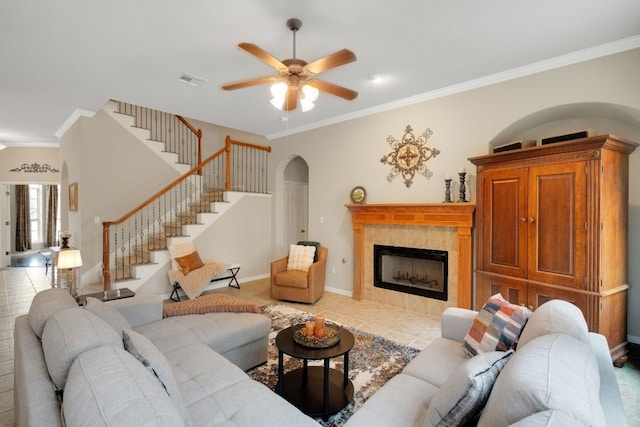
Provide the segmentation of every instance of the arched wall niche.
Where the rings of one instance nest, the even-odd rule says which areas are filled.
[[[518,120],[497,134],[489,143],[489,153],[496,146],[510,142],[525,139],[539,140],[547,137],[566,134],[587,129],[593,129],[599,134],[611,134],[634,141],[640,141],[640,110],[632,107],[607,103],[577,103],[555,106],[533,113]]]

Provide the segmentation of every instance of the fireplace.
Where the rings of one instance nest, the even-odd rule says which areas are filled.
[[[387,289],[444,301],[448,300],[448,251],[416,248],[379,245],[375,244],[374,249],[374,287]]]

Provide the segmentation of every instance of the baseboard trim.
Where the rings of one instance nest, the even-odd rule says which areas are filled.
[[[636,336],[628,335],[627,338],[628,342],[635,344],[639,344],[640,346],[640,337]]]
[[[344,296],[351,297],[353,296],[353,293],[351,291],[347,291],[342,289],[331,287],[325,287],[325,291],[337,294]]]

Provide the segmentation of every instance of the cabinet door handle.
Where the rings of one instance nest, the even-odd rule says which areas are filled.
[[[528,222],[531,223],[533,223],[535,221],[534,218],[530,218],[532,217],[528,218]]]
[[[524,223],[525,221],[526,223],[526,218],[522,217],[521,216],[520,221]]]

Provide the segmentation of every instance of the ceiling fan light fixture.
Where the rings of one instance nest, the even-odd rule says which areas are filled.
[[[285,98],[283,97],[275,97],[271,99],[270,103],[279,110],[283,110],[283,109],[285,102]]]
[[[272,94],[274,98],[280,98],[284,99],[285,96],[288,89],[288,87],[286,83],[281,81],[280,82],[274,83],[271,87],[271,94]]]
[[[309,111],[314,108],[315,104],[312,101],[305,98],[301,98],[303,99],[300,99],[300,103],[302,111],[305,112]]]
[[[307,101],[313,102],[318,98],[319,94],[319,90],[316,88],[308,84],[306,84],[302,87],[302,91],[304,95],[304,100],[309,100]]]

